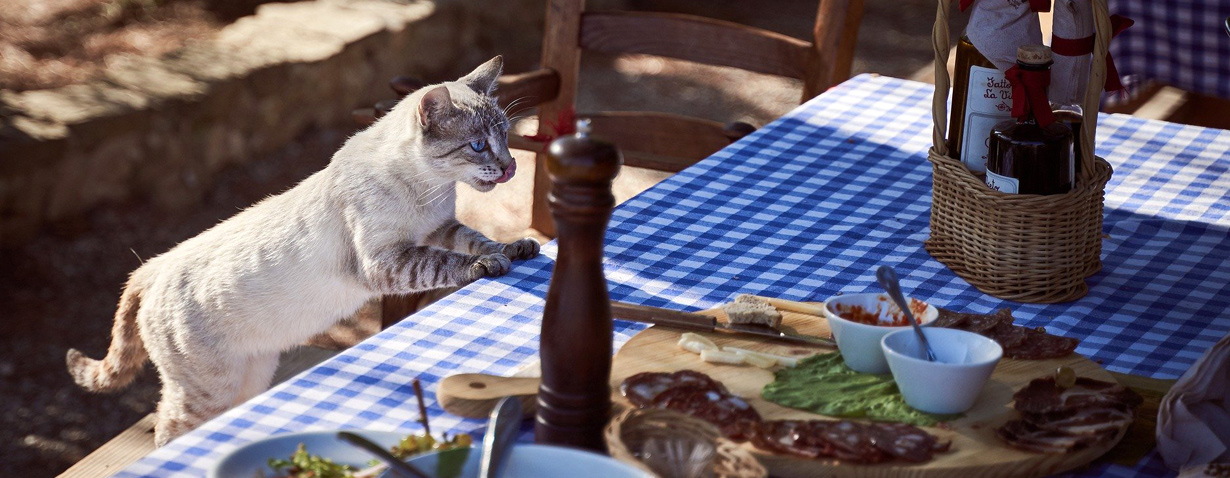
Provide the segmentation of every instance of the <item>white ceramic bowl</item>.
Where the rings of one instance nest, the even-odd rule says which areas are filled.
[[[883,374],[889,373],[889,368],[879,342],[886,334],[898,330],[911,328],[899,309],[888,295],[883,293],[843,294],[832,298],[825,302],[825,313],[831,331],[846,364],[853,370],[864,373]],[[936,319],[938,312],[935,307],[921,301],[906,299],[914,304],[910,308],[921,325],[927,325]],[[868,314],[874,314],[880,324],[890,324],[894,321],[905,324],[900,326],[884,325],[871,325],[850,320],[842,316],[843,313],[850,316],[853,307],[859,307]]]
[[[884,336],[881,342],[881,346],[896,383],[908,405],[921,411],[939,414],[951,414],[965,412],[973,406],[1002,355],[1002,347],[993,340],[972,332],[935,327],[924,328],[924,333],[937,358],[936,362],[927,361],[917,335],[910,329],[896,331]]]
[[[501,478],[572,478],[580,476],[622,478],[653,478],[653,475],[608,456],[572,448],[529,444],[515,444],[500,474]],[[475,448],[468,450],[454,450],[411,457],[408,461],[435,478],[478,478],[480,470],[481,448]],[[386,472],[381,478],[397,478],[394,474]]]

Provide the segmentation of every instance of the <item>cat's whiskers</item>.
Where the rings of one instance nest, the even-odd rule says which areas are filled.
[[[504,109],[503,107],[503,113],[507,116],[512,108],[522,101],[530,99],[532,97],[527,95],[516,99],[508,104]]]
[[[449,190],[447,189],[443,189],[430,199],[428,201],[418,204],[419,207],[421,207],[433,204],[440,199],[444,198],[448,194]],[[442,189],[442,186],[437,188],[438,189]]]

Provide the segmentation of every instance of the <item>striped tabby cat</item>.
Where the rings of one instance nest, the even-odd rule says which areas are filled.
[[[89,391],[108,392],[129,385],[149,358],[158,369],[162,384],[154,438],[159,446],[268,388],[281,351],[301,343],[355,312],[363,303],[377,296],[459,286],[482,277],[500,276],[510,271],[511,261],[537,256],[540,246],[531,238],[508,244],[495,242],[456,221],[454,214],[456,181],[485,192],[512,178],[516,166],[507,146],[508,119],[491,95],[503,64],[498,56],[457,81],[426,87],[403,99],[389,114],[348,140],[325,168],[286,192],[264,200],[148,262],[131,274],[116,311],[110,347],[104,360],[93,360],[74,349],[67,351],[67,366],[76,383]]]

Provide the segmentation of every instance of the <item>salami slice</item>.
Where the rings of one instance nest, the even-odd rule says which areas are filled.
[[[719,390],[714,390],[706,386],[697,384],[687,384],[673,387],[658,394],[650,405],[651,407],[675,410],[708,421],[719,427],[720,431],[729,438],[738,442],[746,441],[754,432],[755,425],[761,421],[759,413],[744,399]]]
[[[813,420],[807,421],[776,420],[759,422],[751,440],[753,445],[764,450],[810,458],[835,458],[845,462],[867,464],[884,462],[895,458],[912,462],[926,462],[933,458],[934,453],[946,451],[951,442],[940,442],[938,438],[917,427],[903,424],[875,423],[868,424],[844,420],[839,421]]]
[[[703,373],[688,370],[684,370],[675,373],[653,372],[640,373],[624,380],[620,387],[620,392],[635,406],[642,408],[649,406],[659,394],[671,388],[684,385],[709,389],[723,393],[727,393],[725,387]]]
[[[856,463],[875,463],[885,461],[889,456],[876,445],[873,440],[870,426],[860,423],[843,420],[831,424],[823,428],[819,435],[832,447],[832,455],[840,460]]]
[[[951,441],[941,442],[933,435],[914,426],[905,424],[873,423],[871,427],[870,435],[875,446],[892,457],[913,462],[925,462],[930,460],[935,452],[947,451]]]
[[[800,428],[807,422],[787,420],[775,420],[773,421],[764,421],[757,425],[750,439],[751,443],[758,448],[775,453],[788,454],[813,459],[824,457],[830,455],[829,447],[822,441],[808,440],[810,433],[799,434]]]

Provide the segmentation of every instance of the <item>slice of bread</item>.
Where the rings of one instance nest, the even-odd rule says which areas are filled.
[[[722,306],[723,311],[727,314],[731,324],[761,324],[776,328],[780,326],[782,321],[782,316],[780,312],[767,302],[753,296],[744,294],[737,297],[734,302]]]

